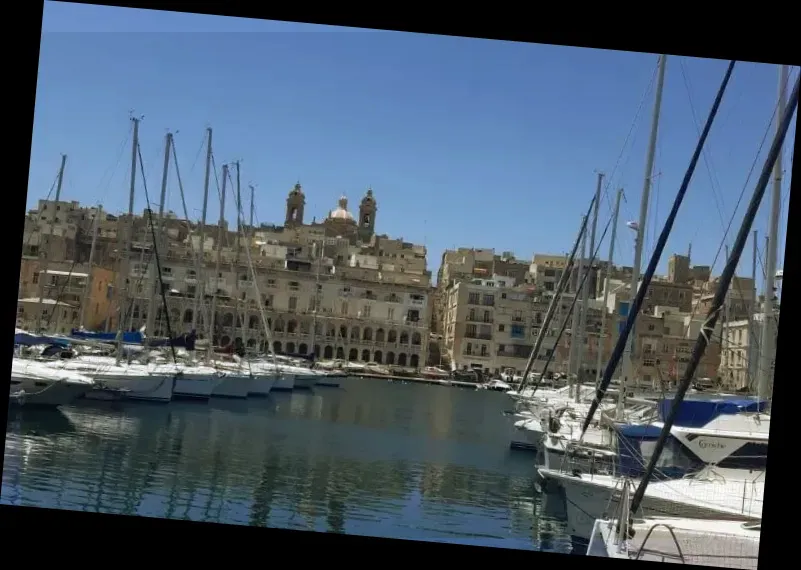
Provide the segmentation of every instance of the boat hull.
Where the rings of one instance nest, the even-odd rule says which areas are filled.
[[[244,399],[248,397],[252,383],[252,377],[243,375],[229,375],[231,376],[222,377],[217,384],[212,390],[211,397],[218,398],[227,398]]]
[[[63,379],[46,379],[29,376],[11,374],[11,390],[19,396],[13,399],[14,403],[18,405],[45,407],[56,407],[69,404],[82,396],[92,389],[93,385],[87,382],[79,382]]]
[[[176,377],[173,397],[185,399],[209,399],[215,389],[221,382],[225,378],[214,375],[205,375],[181,374]]]
[[[277,377],[273,375],[260,374],[253,377],[250,385],[249,396],[267,397],[277,382]]]
[[[510,448],[512,449],[539,452],[542,447],[542,442],[544,435],[543,430],[538,420],[532,418],[517,422],[512,426]]]
[[[593,532],[595,521],[619,510],[621,490],[604,486],[592,484],[592,479],[564,476],[557,477],[565,498],[567,521],[567,528],[573,541],[584,545],[588,544]],[[747,513],[739,514],[716,509],[713,504],[707,506],[697,505],[681,501],[682,495],[677,493],[677,501],[662,497],[657,497],[646,495],[642,500],[641,517],[678,516],[695,519],[712,519],[749,521],[761,519],[761,511],[756,516]],[[552,480],[547,471],[540,469],[540,475],[547,480]]]
[[[276,381],[272,389],[274,391],[293,391],[295,384],[295,379],[294,375],[288,374],[282,374]]]
[[[94,374],[93,378],[103,386],[115,391],[119,391],[127,399],[145,401],[168,402],[173,398],[174,381],[172,376],[164,375],[132,375]],[[86,399],[108,399],[99,395],[103,389],[87,393]]]
[[[293,390],[311,390],[322,377],[319,375],[311,375],[295,374],[294,377],[294,383]]]

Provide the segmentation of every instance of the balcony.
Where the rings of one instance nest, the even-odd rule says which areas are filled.
[[[465,333],[464,337],[467,338],[471,339],[488,340],[492,340],[492,334],[480,333]]]

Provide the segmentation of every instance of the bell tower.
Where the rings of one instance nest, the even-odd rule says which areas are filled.
[[[367,242],[373,236],[375,228],[375,219],[377,211],[377,205],[371,188],[368,188],[366,194],[361,201],[359,211],[358,233],[360,238],[363,242]]]
[[[298,181],[289,193],[286,202],[286,211],[285,226],[294,226],[303,224],[303,218],[305,202],[305,197],[300,184]]]

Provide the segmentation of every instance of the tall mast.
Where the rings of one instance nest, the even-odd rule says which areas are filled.
[[[48,277],[49,257],[49,251],[45,251],[43,240],[40,237],[39,254],[41,262],[40,265],[38,289],[39,292],[36,330],[41,333],[42,321],[42,312],[44,308],[45,281]],[[60,201],[61,191],[63,183],[63,178],[67,156],[62,154],[58,177],[55,199],[56,205]],[[52,240],[54,235],[56,214],[53,212],[47,242],[47,250],[51,250]],[[57,305],[54,305],[53,311],[57,311]]]
[[[216,254],[215,269],[213,277],[214,287],[212,298],[209,322],[209,341],[208,346],[207,361],[211,361],[213,351],[217,296],[217,292],[219,288],[219,284],[218,280],[220,271],[222,248],[222,242],[223,238],[225,221],[224,214],[226,194],[226,186],[228,175],[228,164],[222,165],[222,184],[220,202],[220,209],[218,225],[218,232],[215,246],[217,250]]]
[[[782,161],[783,147],[780,147],[773,169],[772,201],[770,214],[768,247],[766,251],[766,261],[765,268],[766,274],[763,307],[763,329],[761,337],[760,358],[760,381],[758,387],[758,398],[763,399],[769,399],[772,391],[773,372],[772,368],[776,350],[775,295],[775,276],[777,264],[778,236],[780,216],[783,166]],[[779,70],[779,83],[777,113],[777,132],[781,127],[780,120],[783,116],[786,106],[785,94],[788,80],[788,66],[782,65]]]
[[[168,132],[165,138],[165,150],[160,199],[159,210],[154,233],[156,237],[153,240],[153,250],[149,264],[150,276],[148,307],[146,327],[147,334],[152,335],[154,330],[155,316],[155,305],[158,294],[157,287],[164,287],[159,282],[156,267],[156,260],[155,258],[158,245],[157,241],[161,242],[163,230],[162,226],[168,178],[170,153],[172,141],[172,133]],[[152,220],[152,211],[149,218]]]
[[[127,228],[122,246],[122,254],[118,279],[118,297],[119,301],[117,335],[118,348],[115,360],[118,365],[122,355],[122,344],[125,327],[125,317],[128,301],[128,284],[130,276],[130,252],[133,239],[134,219],[134,204],[137,163],[137,153],[139,142],[139,118],[132,117],[133,125],[130,187],[129,192],[129,203],[127,221]]]
[[[588,315],[588,305],[590,289],[588,277],[582,290],[581,312],[579,329],[578,333],[581,340],[577,347],[577,370],[579,374],[577,381],[577,385],[576,398],[578,398],[584,369],[584,340],[586,336],[586,327]],[[599,206],[601,198],[601,192],[604,174],[600,172],[597,175],[597,184],[595,196],[595,203],[589,243],[589,257],[590,261],[586,262],[585,271],[592,272],[592,261],[595,256],[595,247],[596,233],[599,211]]]
[[[237,230],[236,245],[237,249],[236,258],[236,285],[237,297],[236,302],[238,307],[241,302],[243,307],[242,314],[243,318],[242,323],[243,337],[242,335],[243,349],[246,352],[246,335],[248,314],[247,301],[240,300],[239,281],[239,258],[241,246],[241,237],[244,225],[243,220],[240,179],[240,161],[235,161],[236,173],[236,191],[237,213]],[[237,321],[240,315],[237,311]],[[242,362],[240,362],[240,367],[242,366]]]
[[[756,286],[757,280],[758,246],[758,230],[753,230],[752,274],[753,300],[750,307],[749,316],[748,343],[748,381],[747,386],[749,390],[754,387],[754,382],[759,382],[758,378],[759,360],[759,338],[757,330],[757,320],[754,315],[757,311],[757,291]]]
[[[315,281],[314,307],[310,342],[311,346],[310,350],[316,359],[317,356],[314,350],[316,338],[317,317],[320,305],[320,299],[321,295],[319,283],[320,277],[320,272],[324,250],[323,247],[323,241],[319,242],[315,242],[315,246],[320,250],[316,252],[317,262]]]
[[[644,234],[647,223],[650,191],[651,187],[663,91],[667,54],[662,54],[659,59],[657,81],[651,128],[646,160],[646,163],[638,226],[635,233],[635,251],[630,292],[629,301],[630,308],[638,290],[644,242]],[[620,388],[621,394],[625,395],[633,370],[633,360],[636,355],[636,342],[637,336],[635,319],[623,358],[622,378]]]
[[[571,325],[571,344],[569,352],[569,377],[570,393],[573,393],[572,387],[575,386],[578,393],[578,371],[579,367],[577,360],[579,353],[579,346],[581,343],[581,336],[579,331],[580,325],[580,308],[574,304]],[[587,231],[582,234],[581,245],[581,257],[579,263],[579,269],[577,273],[578,278],[574,292],[574,296],[578,296],[583,288],[581,285],[582,270],[586,264]],[[585,226],[588,220],[585,215],[581,224]]]
[[[730,332],[730,309],[731,289],[724,299],[723,312],[721,320],[722,325],[721,352],[724,356],[725,367],[724,370],[724,381],[728,378],[731,372],[731,344],[728,339]],[[729,258],[729,246],[725,245],[725,254],[727,261]]]
[[[204,184],[203,202],[199,233],[200,261],[196,277],[197,285],[195,290],[193,315],[192,320],[192,330],[196,330],[201,300],[203,298],[205,289],[205,280],[201,273],[205,266],[205,231],[208,203],[208,195],[210,176],[212,149],[212,130],[209,126],[207,129],[207,147]]]
[[[88,274],[85,285],[83,297],[81,304],[80,313],[79,327],[82,331],[85,325],[85,315],[86,307],[88,303],[91,286],[91,279],[98,232],[100,220],[102,216],[102,205],[100,205],[96,211],[93,226],[93,232],[88,263]]]
[[[615,244],[621,198],[624,190],[620,188],[617,193],[613,217],[610,240],[608,263],[604,282],[603,305],[598,343],[595,386],[599,386],[602,374],[601,367],[602,363],[605,332],[605,328],[607,313],[607,307],[610,285],[610,275],[613,265]]]

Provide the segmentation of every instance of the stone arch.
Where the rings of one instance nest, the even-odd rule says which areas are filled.
[[[355,326],[351,328],[350,336],[350,340],[354,341],[358,341],[360,337],[360,330],[358,326]]]
[[[336,335],[336,330],[334,326],[335,325],[328,325],[327,329],[326,330],[326,337],[329,338],[334,338]]]
[[[339,330],[339,338],[343,339],[347,339],[348,337],[348,330],[346,325],[340,325]]]
[[[399,343],[405,345],[409,344],[409,335],[407,331],[401,331],[400,336]]]
[[[389,351],[386,356],[386,364],[389,365],[393,365],[395,362],[395,353],[391,351]]]
[[[373,337],[373,331],[371,327],[365,327],[363,333],[363,340],[366,341],[372,341]]]
[[[297,330],[298,324],[294,319],[292,319],[288,321],[287,326],[287,333],[290,334],[295,334]]]
[[[364,362],[370,362],[370,351],[366,349],[364,349],[361,356],[362,356],[361,360]]]
[[[380,350],[375,352],[373,359],[373,361],[377,363],[378,364],[382,364],[382,353]]]
[[[259,327],[259,323],[260,319],[259,316],[255,315],[251,315],[249,318],[248,327],[250,329],[258,329]]]
[[[349,362],[356,361],[358,358],[358,350],[354,348],[353,348],[349,350],[348,359]]]
[[[419,346],[421,343],[421,337],[420,333],[415,331],[412,335],[411,344]]]
[[[288,342],[286,346],[286,352],[289,354],[294,354],[295,352],[295,344],[292,342]]]
[[[407,365],[407,357],[406,353],[400,353],[398,356],[398,365],[404,367]]]
[[[227,335],[223,335],[220,339],[220,346],[224,348],[225,347],[229,346],[231,342],[231,338]]]
[[[397,341],[397,331],[394,329],[390,329],[388,333],[388,338],[387,342],[392,343],[396,343]]]
[[[419,364],[419,356],[416,354],[412,354],[410,358],[410,366],[413,368],[418,368]]]
[[[343,347],[339,346],[341,347],[337,347],[336,352],[336,359],[343,360],[344,360],[344,351]]]
[[[377,328],[375,335],[375,341],[381,343],[385,341],[385,332],[383,328]]]
[[[250,338],[247,342],[247,347],[249,348],[253,348],[255,347],[257,343],[256,339]]]
[[[279,341],[274,341],[273,346],[273,348],[274,352],[278,353],[282,352],[282,343]]]
[[[308,352],[308,345],[305,343],[301,343],[299,346],[299,353],[303,355],[306,355]]]
[[[324,350],[324,358],[327,359],[331,359],[333,356],[333,348],[331,345],[327,345]]]

